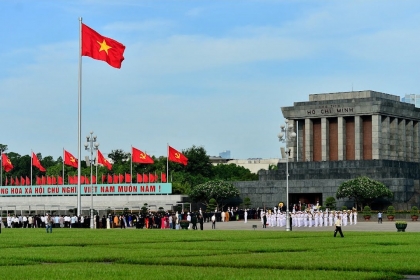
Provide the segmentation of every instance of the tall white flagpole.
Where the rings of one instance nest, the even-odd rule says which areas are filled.
[[[79,65],[78,88],[78,168],[77,191],[77,215],[80,216],[81,212],[81,120],[82,90],[82,17],[80,17],[79,20]]]
[[[131,159],[130,174],[130,180],[131,178],[130,186],[132,182],[133,181],[132,176],[133,160],[133,147],[131,144]]]
[[[64,163],[65,159],[64,146],[63,149],[63,164],[62,177],[63,186],[64,184],[65,177],[63,176],[65,176],[64,171],[65,173]]]
[[[169,180],[169,159],[168,161],[169,155],[169,145],[167,142],[167,168],[166,173],[167,183]]]
[[[33,152],[31,148],[31,168],[30,172],[31,184],[32,187],[32,177],[33,175],[32,173],[33,169],[32,171],[33,167]]]

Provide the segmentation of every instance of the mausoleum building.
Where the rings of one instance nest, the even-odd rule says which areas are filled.
[[[312,94],[307,102],[295,102],[293,106],[280,108],[291,129],[296,133],[296,137],[288,142],[289,152],[289,200],[291,204],[301,202],[307,203],[324,202],[328,196],[334,197],[339,186],[342,182],[364,175],[384,183],[395,195],[390,201],[377,201],[379,208],[391,203],[398,209],[408,209],[419,203],[420,119],[420,109],[411,104],[400,102],[400,96],[367,90],[366,91]],[[248,196],[257,205],[271,207],[286,201],[286,163],[280,162],[277,170],[259,171],[260,179],[256,185],[252,187],[245,182],[236,182],[243,198]],[[354,206],[352,201],[339,200],[339,205]]]

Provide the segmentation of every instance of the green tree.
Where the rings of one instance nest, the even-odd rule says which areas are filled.
[[[335,210],[336,208],[336,199],[333,197],[327,197],[325,203],[325,207],[330,209],[331,210]]]
[[[215,179],[231,181],[245,181],[258,180],[258,175],[250,172],[250,170],[232,163],[230,164],[219,164],[213,167],[214,180]]]
[[[208,204],[206,208],[207,211],[211,212],[215,210],[217,206],[217,203],[215,199],[213,198],[211,198],[208,203]]]
[[[249,208],[250,205],[252,205],[251,200],[249,197],[245,197],[243,203],[245,207],[245,208]]]
[[[209,198],[215,198],[218,209],[222,209],[225,204],[225,200],[239,196],[239,190],[231,183],[219,180],[215,180],[213,181],[209,181],[205,183],[196,186],[190,191],[189,195],[192,200],[196,202],[201,202],[207,206],[208,206],[208,202]]]
[[[359,205],[361,210],[364,204],[370,204],[374,200],[381,197],[393,197],[392,192],[382,183],[371,179],[365,176],[362,176],[345,182],[340,185],[335,196],[339,199],[344,198],[354,199],[357,208]]]

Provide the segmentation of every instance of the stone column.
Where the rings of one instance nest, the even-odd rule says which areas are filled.
[[[397,150],[398,138],[398,118],[392,117],[394,118],[390,118],[390,135],[389,139],[390,147],[390,159],[393,160],[397,160],[398,158]]]
[[[404,161],[406,158],[406,124],[405,119],[398,119],[398,138],[399,140],[397,144],[398,160]]]
[[[345,139],[346,139],[345,120],[343,117],[338,117],[338,159],[339,161],[346,160],[346,148],[345,143],[346,143]]]
[[[372,159],[381,159],[380,155],[381,145],[381,140],[380,136],[381,132],[381,115],[372,115]]]
[[[419,162],[420,158],[420,142],[419,144],[420,138],[420,125],[418,121],[414,121],[413,124],[413,156],[412,160],[415,162]]]
[[[304,160],[307,161],[312,161],[313,159],[313,124],[311,119],[305,119],[305,155]]]
[[[362,118],[359,116],[355,116],[355,160],[363,160],[363,125]]]
[[[322,146],[321,159],[323,161],[329,161],[329,123],[328,119],[324,117],[325,118],[321,118],[321,148]]]
[[[380,139],[380,159],[384,159],[389,160],[390,158],[390,149],[389,145],[390,133],[390,117],[388,116],[382,116],[381,132]]]
[[[414,140],[413,133],[414,133],[413,126],[413,121],[411,120],[406,120],[406,156],[405,160],[411,162],[413,161],[414,154],[413,147],[413,138]]]

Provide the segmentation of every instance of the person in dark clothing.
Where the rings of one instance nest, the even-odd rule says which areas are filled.
[[[106,227],[106,219],[104,214],[101,220],[102,224],[102,228],[105,229]]]
[[[191,218],[192,228],[193,230],[197,230],[197,218],[196,214],[193,214]]]
[[[266,214],[264,214],[263,217],[263,228],[266,228],[267,220]]]

